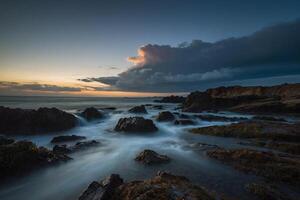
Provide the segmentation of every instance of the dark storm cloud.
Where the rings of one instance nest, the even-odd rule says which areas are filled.
[[[200,40],[196,40],[190,43],[182,43],[177,47],[173,47],[166,45],[147,45],[140,48],[136,57],[129,57],[127,61],[134,62],[134,66],[115,77],[109,77],[89,78],[81,80],[87,82],[94,81],[104,83],[118,90],[135,91],[154,91],[159,92],[188,91],[205,87],[213,86],[232,81],[239,80],[281,76],[300,74],[300,20],[288,23],[284,23],[274,26],[265,28],[248,36],[237,38],[229,38],[213,43],[204,42]]]
[[[8,91],[12,90],[23,91],[32,91],[51,92],[77,92],[81,91],[81,88],[73,87],[65,87],[54,85],[45,84],[33,83],[23,84],[16,82],[7,82],[4,81],[0,82],[0,89],[4,90],[3,91],[7,90]]]

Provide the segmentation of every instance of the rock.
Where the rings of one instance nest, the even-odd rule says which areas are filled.
[[[247,191],[255,195],[261,199],[266,200],[291,200],[291,199],[288,194],[281,192],[276,186],[265,183],[250,183],[252,184],[247,184],[246,187],[245,187]]]
[[[1,136],[0,134],[0,145],[6,145],[14,143],[14,139],[8,138],[4,136]]]
[[[155,200],[153,199],[162,200],[181,200],[185,199],[190,200],[216,200],[207,190],[202,187],[193,184],[186,178],[182,176],[176,176],[166,172],[158,172],[156,176],[150,179],[142,181],[133,181],[128,183],[124,183],[116,189],[112,200],[130,200],[134,199],[143,200]]]
[[[37,110],[30,110],[26,109],[12,108],[0,107],[0,133],[5,134],[39,134],[44,133],[61,131],[71,129],[77,125],[77,118],[73,115],[57,109],[55,108],[40,108]]]
[[[152,150],[146,149],[139,153],[135,159],[135,160],[144,164],[150,165],[152,164],[156,164],[165,163],[170,161],[170,159],[169,157],[165,155],[161,155],[156,152]]]
[[[61,161],[66,161],[72,159],[67,156],[63,154],[58,155],[42,147],[38,147],[31,142],[27,141],[20,141],[11,144],[5,145],[0,145],[0,178],[7,178],[22,175],[32,170],[43,166],[47,166],[51,164],[57,163]]]
[[[141,106],[136,106],[128,110],[130,111],[127,112],[134,113],[139,113],[146,114],[147,113],[146,109],[144,105],[139,105]]]
[[[300,124],[290,124],[274,122],[245,121],[247,122],[241,122],[233,124],[221,126],[213,126],[191,129],[190,132],[197,134],[209,135],[216,136],[226,137],[249,138],[270,139],[276,141],[281,141],[300,142]]]
[[[184,102],[186,98],[181,96],[177,96],[171,95],[172,96],[164,97],[160,100],[155,100],[155,102],[164,103],[182,103]]]
[[[81,114],[81,116],[85,118],[86,120],[90,121],[102,118],[103,116],[103,114],[95,108],[93,107],[88,107],[90,108],[86,108]]]
[[[162,111],[164,112],[160,112],[156,119],[158,121],[172,121],[176,118],[175,117],[171,112],[167,111]]]
[[[158,130],[152,120],[143,118],[144,117],[130,117],[126,118],[120,118],[115,128],[115,131],[121,132],[119,131],[128,132],[153,132]]]
[[[163,106],[161,105],[154,105],[153,108],[155,109],[162,110],[163,108]]]
[[[66,146],[68,145],[56,145],[54,146],[52,151],[54,152],[52,153],[59,154],[67,154],[72,152],[72,151],[71,149]]]
[[[239,121],[248,120],[247,118],[241,117],[227,117],[212,115],[196,115],[196,117],[204,121],[210,121],[208,122],[215,121],[230,122]]]
[[[255,120],[270,121],[287,122],[284,118],[280,118],[269,116],[255,116],[251,119]]]
[[[64,144],[65,145],[55,145],[53,148],[53,152],[57,154],[65,154],[72,153],[76,151],[81,150],[92,147],[100,145],[101,143],[95,140],[87,140],[89,141],[78,142],[74,145],[72,146],[68,146]]]
[[[73,141],[86,139],[87,138],[83,136],[71,135],[64,135],[62,136],[57,136],[52,139],[51,142],[52,143],[68,142]]]
[[[79,198],[79,200],[109,200],[113,199],[114,192],[117,187],[123,184],[123,179],[117,174],[112,174],[100,183],[95,181],[90,184],[87,189],[83,192]]]
[[[99,142],[95,140],[87,140],[89,141],[77,142],[72,148],[71,146],[72,151],[78,150],[86,148],[100,145],[100,142]]]
[[[300,84],[284,84],[276,86],[268,87],[263,87],[259,86],[255,87],[243,87],[239,86],[227,87],[222,87],[211,89],[209,89],[204,92],[193,92],[187,96],[186,100],[183,105],[183,111],[190,112],[200,112],[210,110],[226,110],[243,112],[260,113],[299,113],[300,109]]]
[[[240,142],[239,144],[251,146],[256,146],[273,149],[279,151],[285,152],[291,154],[300,155],[300,144],[297,142],[281,142],[270,140],[264,140],[256,139],[249,142]]]
[[[179,120],[175,120],[174,124],[177,125],[193,125],[196,123],[192,120],[188,119],[177,119]]]
[[[211,150],[220,149],[220,147],[219,146],[210,144],[197,142],[198,143],[193,143],[186,146],[184,147],[190,148],[196,151],[200,151],[201,152]]]
[[[298,158],[284,157],[283,155],[275,154],[271,152],[263,152],[254,150],[246,149],[237,149],[231,150],[219,149],[215,149],[217,150],[208,151],[207,154],[210,157],[221,161],[225,163],[233,166],[237,169],[248,173],[252,173],[256,175],[264,177],[271,181],[276,181],[285,182],[294,185],[300,185],[300,163]]]

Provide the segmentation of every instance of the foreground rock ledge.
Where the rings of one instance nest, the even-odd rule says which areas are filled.
[[[300,185],[300,162],[299,158],[291,157],[286,157],[282,155],[269,152],[263,152],[254,150],[246,149],[224,150],[226,149],[215,149],[217,150],[208,151],[207,153],[209,157],[214,158],[221,161],[225,163],[233,166],[237,169],[248,173],[252,173],[264,177],[269,180],[274,181],[285,182],[294,185]]]
[[[186,178],[182,176],[177,176],[164,172],[158,172],[156,176],[150,179],[142,181],[134,181],[127,183],[123,183],[123,180],[117,175],[111,175],[103,185],[103,183],[93,182],[83,194],[79,198],[79,200],[173,200],[181,200],[185,199],[190,200],[216,200],[207,190],[202,187],[193,184]]]
[[[72,128],[77,125],[77,118],[73,115],[55,108],[40,108],[37,110],[24,109],[14,108],[0,107],[0,132],[3,134],[37,134],[51,132],[67,130]]]
[[[120,118],[115,128],[115,131],[124,132],[153,132],[158,130],[158,129],[155,125],[152,120],[143,118],[144,117],[131,117],[127,118]]]
[[[145,150],[144,150],[140,153],[139,153],[135,159],[137,161],[147,165],[158,164],[162,163],[166,163],[170,161],[170,158],[168,156],[159,154],[156,152],[152,150],[147,149]]]

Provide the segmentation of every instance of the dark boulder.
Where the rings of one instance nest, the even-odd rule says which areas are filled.
[[[164,112],[160,112],[156,119],[158,121],[172,121],[176,118],[175,117],[171,112],[167,111],[162,111]]]
[[[50,151],[43,147],[38,147],[31,142],[27,141],[20,141],[11,144],[5,145],[0,145],[0,178],[5,178],[12,177],[25,174],[25,173],[37,168],[60,162],[61,161],[66,161],[71,159],[63,154],[56,154]]]
[[[177,125],[193,125],[196,123],[192,120],[188,119],[177,119],[179,120],[175,120],[174,124]]]
[[[90,108],[86,108],[81,114],[81,116],[85,118],[85,119],[89,121],[99,119],[103,117],[103,114],[95,108],[93,107],[88,107]]]
[[[62,136],[57,136],[52,139],[51,142],[52,143],[68,142],[73,141],[86,139],[87,138],[83,136],[71,135],[64,135]]]
[[[135,159],[137,161],[147,165],[156,164],[165,163],[170,161],[170,159],[169,157],[165,155],[161,155],[156,152],[152,150],[146,149],[139,153]]]
[[[100,183],[95,181],[90,184],[87,189],[83,192],[79,198],[79,200],[112,200],[113,198],[114,193],[117,187],[118,187],[123,184],[123,179],[117,174],[113,174],[111,175],[102,181]]]
[[[72,128],[76,126],[77,122],[77,118],[73,115],[55,108],[39,108],[38,110],[34,110],[14,108],[0,107],[0,133],[7,134],[37,134],[51,132],[67,130]]]
[[[158,130],[152,120],[143,118],[144,117],[130,117],[126,118],[120,118],[115,128],[115,131],[134,132],[153,132]]]
[[[147,111],[144,105],[139,105],[141,106],[136,106],[128,110],[128,112],[133,113],[137,113],[146,114],[147,112]]]

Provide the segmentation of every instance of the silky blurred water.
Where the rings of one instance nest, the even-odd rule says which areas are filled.
[[[48,167],[38,170],[25,177],[3,184],[0,188],[0,200],[17,200],[21,199],[40,200],[67,200],[76,199],[85,188],[94,180],[100,180],[112,173],[118,173],[126,181],[149,178],[156,174],[160,170],[165,170],[178,175],[184,175],[194,182],[213,190],[243,199],[253,199],[247,197],[244,185],[259,178],[242,173],[207,157],[204,153],[196,152],[187,146],[192,143],[199,142],[217,145],[228,148],[246,147],[238,145],[238,139],[193,135],[186,130],[195,127],[227,124],[223,122],[207,122],[194,118],[198,124],[191,126],[176,126],[172,123],[159,123],[153,118],[161,111],[147,105],[148,114],[141,115],[146,118],[153,119],[159,131],[147,134],[131,134],[117,133],[112,130],[120,117],[136,116],[127,112],[130,107],[142,104],[153,104],[153,98],[70,98],[52,97],[48,99],[44,97],[35,98],[31,97],[17,98],[10,99],[1,97],[0,105],[12,107],[30,108],[47,107],[56,107],[76,114],[80,110],[90,106],[100,108],[114,106],[117,110],[103,110],[105,118],[92,122],[87,122],[81,118],[79,126],[69,131],[45,135],[23,136],[16,136],[16,140],[30,140],[41,146],[51,149],[53,145],[49,141],[56,135],[66,135],[73,134],[85,136],[89,139],[94,139],[100,141],[102,145],[71,154],[73,160],[56,166]],[[166,164],[151,166],[144,166],[134,161],[135,156],[144,149],[151,149],[171,157],[172,161]],[[165,110],[175,111],[177,105],[163,104]],[[233,113],[222,113],[226,116],[238,116]]]

